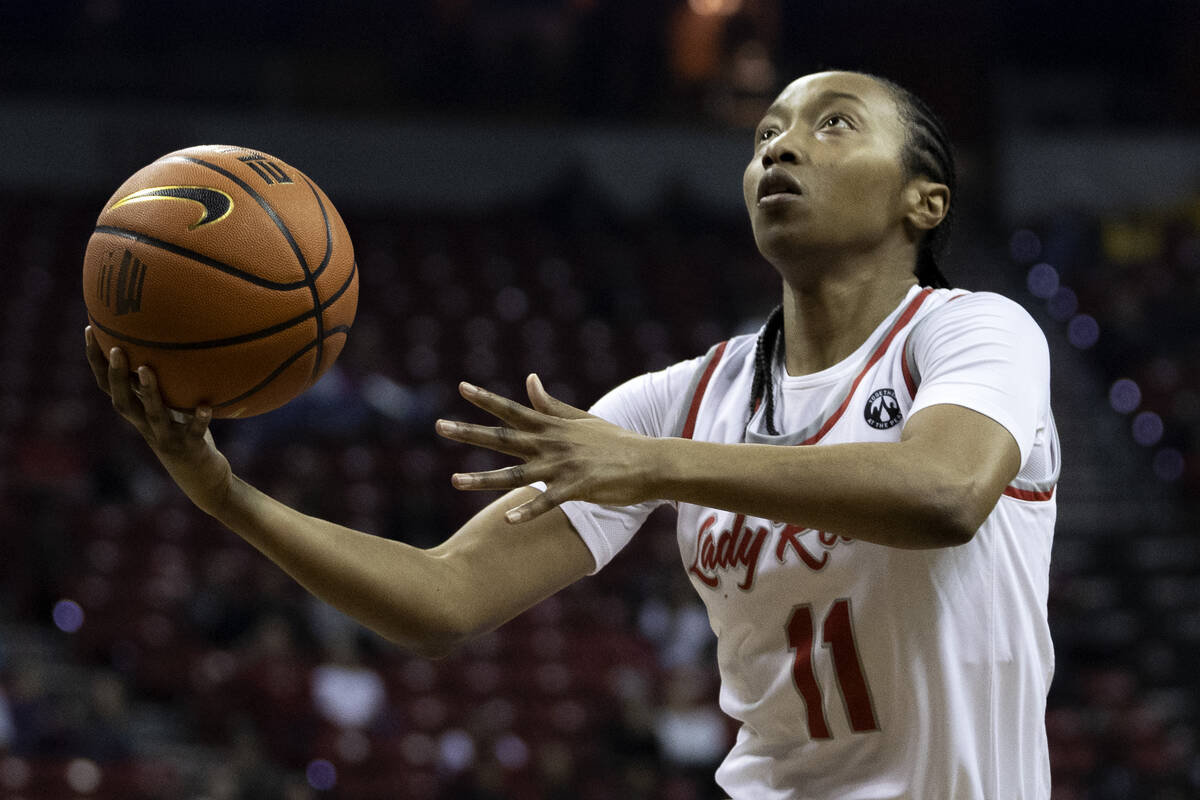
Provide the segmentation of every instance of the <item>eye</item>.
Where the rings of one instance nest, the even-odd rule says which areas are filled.
[[[822,129],[837,128],[844,128],[853,129],[854,127],[849,118],[839,113],[834,113],[825,118],[818,127]]]
[[[764,142],[778,135],[779,131],[771,126],[760,130],[755,138],[759,142]]]

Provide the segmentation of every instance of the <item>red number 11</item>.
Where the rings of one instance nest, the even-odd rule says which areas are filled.
[[[874,731],[879,729],[870,694],[863,672],[854,637],[850,614],[850,600],[843,598],[835,601],[825,618],[822,628],[822,645],[830,649],[837,679],[851,729],[856,733]],[[809,734],[812,739],[832,739],[825,715],[821,689],[816,679],[813,664],[814,621],[811,605],[800,605],[795,607],[786,627],[789,647],[795,654],[792,670],[794,683],[807,708]]]

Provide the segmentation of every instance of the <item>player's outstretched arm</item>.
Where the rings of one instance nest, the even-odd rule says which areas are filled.
[[[135,387],[124,353],[115,347],[106,359],[89,328],[85,333],[88,360],[100,388],[111,396],[114,408],[140,432],[171,476],[193,502],[266,555],[312,593],[390,639],[427,656],[442,656],[467,639],[493,628],[593,570],[594,559],[561,510],[543,516],[533,525],[515,527],[505,524],[504,511],[535,498],[536,490],[522,488],[488,506],[439,547],[424,550],[307,516],[267,496],[234,475],[208,429],[212,410],[201,407],[186,423],[173,420],[162,403],[152,369],[138,368]]]
[[[666,499],[722,509],[896,547],[925,548],[951,546],[971,540],[1020,466],[1019,448],[1008,430],[988,417],[961,406],[942,404],[923,409],[910,419],[899,442],[838,444],[818,447],[785,447],[755,444],[723,444],[672,438],[650,438],[626,431],[550,397],[534,375],[526,381],[532,408],[467,384],[459,386],[464,397],[506,424],[497,428],[439,419],[437,430],[442,436],[521,458],[525,463],[497,470],[452,476],[460,489],[497,490],[545,480],[548,490],[507,515],[510,522],[533,520],[566,500],[583,500],[610,505],[630,505],[650,499]]]

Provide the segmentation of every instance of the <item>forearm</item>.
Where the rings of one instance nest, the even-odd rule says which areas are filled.
[[[463,634],[464,622],[456,617],[460,609],[448,565],[433,553],[308,516],[277,501],[234,476],[223,501],[205,510],[269,558],[311,593],[389,639],[427,656],[445,653]]]
[[[858,443],[821,446],[784,446],[712,443],[680,439],[656,439],[662,485],[657,488],[658,496],[843,535],[850,538],[903,548],[926,548],[956,545],[968,540],[982,519],[974,520],[971,484],[967,475],[918,457],[906,443]]]

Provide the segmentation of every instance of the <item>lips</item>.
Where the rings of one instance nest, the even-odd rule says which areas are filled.
[[[760,201],[772,195],[802,195],[803,191],[798,181],[789,173],[780,166],[772,166],[765,170],[758,186],[757,200]]]

